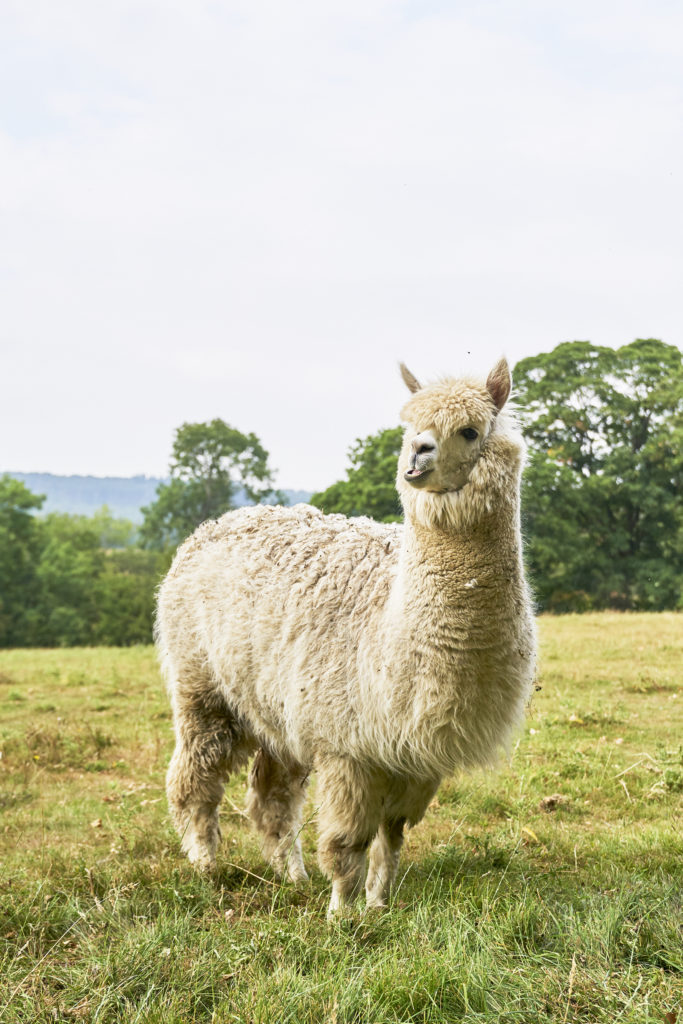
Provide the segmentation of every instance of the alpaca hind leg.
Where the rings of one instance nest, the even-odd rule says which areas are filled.
[[[365,875],[367,849],[376,833],[380,821],[383,791],[381,780],[348,758],[333,758],[318,766],[319,834],[318,857],[321,868],[332,880],[332,893],[328,911],[328,919],[342,911],[361,891]]]
[[[431,781],[409,782],[402,780],[394,785],[386,797],[381,825],[370,849],[368,873],[366,881],[366,891],[367,907],[380,908],[385,906],[397,873],[401,849],[403,844],[405,824],[414,825],[423,817],[427,807],[438,787],[438,780]]]
[[[306,881],[308,877],[303,861],[300,835],[302,810],[306,794],[308,774],[301,766],[289,764],[261,748],[256,754],[250,774],[250,783],[246,802],[247,810],[255,826],[262,835],[263,853],[278,877],[288,876],[294,882]]]
[[[220,696],[208,688],[184,695],[176,689],[174,696],[174,712],[176,745],[167,773],[167,795],[172,818],[181,839],[181,846],[191,862],[204,871],[215,867],[216,851],[220,837],[218,810],[227,776],[247,755],[242,749],[244,739],[235,719]]]

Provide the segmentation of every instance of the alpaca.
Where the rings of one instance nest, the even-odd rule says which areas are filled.
[[[319,812],[318,860],[332,882],[330,916],[342,910],[365,886],[368,906],[384,907],[397,870],[404,830],[421,820],[442,779],[460,769],[493,765],[519,725],[532,683],[535,653],[534,616],[522,566],[518,494],[525,447],[506,405],[512,382],[504,358],[483,381],[446,379],[425,387],[401,364],[403,379],[412,394],[401,412],[407,427],[398,465],[397,486],[406,516],[404,526],[324,514],[310,506],[241,508],[202,525],[180,548],[159,593],[156,637],[172,701],[177,744],[167,773],[170,811],[190,860],[203,870],[213,868],[219,838],[218,809],[226,778],[257,752],[250,775],[247,809],[262,838],[264,853],[278,875],[301,881],[307,879],[299,836],[308,773],[316,771]]]

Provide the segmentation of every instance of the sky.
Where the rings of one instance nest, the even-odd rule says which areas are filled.
[[[678,0],[459,2],[364,0],[110,0],[2,0],[0,10],[0,470],[106,475],[166,474],[174,431],[181,423],[223,418],[242,431],[256,433],[270,453],[279,487],[318,490],[342,476],[352,440],[397,423],[406,393],[396,366],[403,359],[418,378],[485,373],[504,353],[512,363],[574,338],[615,347],[646,336],[683,347],[683,7]]]

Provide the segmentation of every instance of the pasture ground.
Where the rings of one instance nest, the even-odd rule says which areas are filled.
[[[214,1022],[249,1024],[388,1024],[392,1022],[660,1022],[683,1018],[683,845],[680,832],[683,797],[683,615],[593,614],[540,619],[540,686],[510,763],[496,773],[446,782],[423,822],[409,836],[390,912],[358,913],[332,926],[325,921],[329,885],[315,868],[314,800],[303,841],[313,881],[305,890],[275,882],[242,813],[246,776],[232,779],[222,809],[223,842],[216,879],[201,878],[186,864],[168,821],[162,782],[172,745],[169,711],[152,648],[0,651],[0,1022]],[[553,811],[540,809],[542,799],[560,795]]]

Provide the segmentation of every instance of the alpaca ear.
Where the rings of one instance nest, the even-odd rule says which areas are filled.
[[[411,393],[415,393],[421,389],[421,385],[414,375],[410,372],[405,364],[401,362],[399,365],[402,378]]]
[[[511,388],[511,376],[507,360],[503,357],[488,375],[486,386],[495,406],[498,411],[502,410],[510,394]]]

